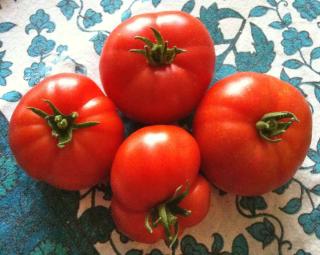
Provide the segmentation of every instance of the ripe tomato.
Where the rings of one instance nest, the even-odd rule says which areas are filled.
[[[60,188],[70,190],[76,190],[92,186],[106,178],[116,151],[123,139],[124,128],[112,102],[106,97],[93,81],[83,75],[65,73],[48,77],[33,88],[21,99],[12,116],[9,128],[9,142],[17,161],[26,172],[31,176]]]
[[[118,149],[111,169],[111,187],[113,191],[113,196],[111,205],[113,217],[118,228],[132,239],[141,242],[152,243],[162,238],[172,244],[178,233],[182,233],[183,229],[201,221],[208,212],[210,200],[210,189],[208,183],[198,175],[200,163],[200,154],[197,143],[191,135],[183,129],[176,126],[157,125],[159,126],[151,126],[140,129],[129,136]],[[148,233],[147,228],[151,231],[152,225],[158,219],[158,226],[153,226],[152,234]],[[187,219],[181,219],[181,215],[188,216]],[[146,221],[150,224],[145,226]]]
[[[312,120],[310,111],[307,103],[303,96],[292,86],[267,74],[249,73],[239,73],[228,77],[216,83],[204,98],[196,112],[193,127],[194,135],[199,144],[203,163],[202,168],[209,181],[223,190],[241,195],[258,195],[272,190],[282,185],[290,179],[305,158],[311,139]]]
[[[112,166],[111,175],[111,185],[113,194],[121,204],[125,205],[129,209],[136,211],[145,211],[162,202],[171,197],[179,185],[184,185],[188,182],[191,185],[197,177],[200,165],[200,154],[198,146],[194,138],[185,130],[176,126],[162,125],[144,127],[133,133],[122,143],[117,152]]]
[[[117,199],[113,198],[111,203],[112,215],[118,230],[126,234],[130,239],[144,243],[154,243],[162,239],[166,240],[166,233],[161,223],[152,229],[152,233],[149,232],[145,226],[145,221],[149,211],[133,211],[120,204]],[[182,216],[178,216],[179,229],[178,235],[182,234],[184,229],[197,224],[204,219],[207,214],[210,207],[210,198],[211,190],[209,184],[202,176],[198,176],[195,182],[191,187],[189,192],[180,203],[179,207],[186,209],[190,211],[190,215],[186,217]]]
[[[205,27],[199,20],[184,12],[168,11],[137,15],[121,23],[109,36],[104,46],[100,61],[100,74],[103,85],[107,93],[121,111],[131,118],[141,122],[152,123],[168,123],[186,116],[195,108],[204,94],[212,78],[214,67],[215,55],[212,41],[208,32]]]

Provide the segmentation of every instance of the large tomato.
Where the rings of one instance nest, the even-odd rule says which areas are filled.
[[[179,223],[180,214],[189,214],[187,210],[191,210],[191,214],[185,219],[181,219],[180,232],[186,227],[196,224],[203,219],[209,208],[210,189],[208,184],[203,178],[198,176],[200,161],[200,154],[197,143],[191,135],[181,128],[174,126],[159,125],[142,128],[130,135],[118,149],[112,166],[111,177],[111,184],[113,195],[111,207],[115,222],[118,228],[134,240],[147,243],[154,242],[165,236],[167,241],[174,229],[172,229],[174,224]],[[165,224],[166,219],[172,219],[171,215],[175,217],[174,222],[168,222],[167,232],[161,227],[155,227],[153,234],[149,234],[144,225],[146,216],[150,214],[155,215],[150,220],[161,217],[160,225]]]
[[[199,20],[184,12],[168,11],[164,12],[143,14],[135,16],[123,22],[109,35],[102,52],[100,63],[100,76],[106,92],[119,108],[128,116],[140,122],[153,123],[168,123],[186,116],[194,109],[204,94],[212,78],[215,58],[213,43],[208,32],[205,27]]]
[[[124,128],[112,102],[106,97],[93,81],[83,75],[65,73],[46,78],[31,90],[21,99],[12,116],[9,128],[9,142],[17,161],[26,172],[31,176],[60,188],[70,190],[77,190],[94,185],[106,178],[116,151],[123,139]]]
[[[242,195],[258,195],[273,190],[286,182],[293,176],[305,157],[311,140],[312,119],[309,107],[305,99],[296,88],[276,78],[262,74],[248,72],[235,74],[216,83],[204,98],[196,112],[193,127],[194,135],[199,144],[202,158],[202,168],[204,173],[212,183],[225,191]]]

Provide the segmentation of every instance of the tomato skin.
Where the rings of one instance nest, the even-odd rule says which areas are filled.
[[[185,208],[191,211],[191,215],[187,217],[179,217],[179,222],[181,227],[186,228],[196,225],[202,221],[208,213],[210,206],[210,202],[211,188],[208,181],[203,177],[199,175],[197,179],[191,187],[189,193],[182,201],[179,205],[183,208]]]
[[[78,190],[92,186],[105,179],[108,175],[114,155],[124,136],[124,128],[121,120],[118,116],[114,104],[102,92],[93,81],[86,77],[78,74],[63,73],[46,78],[26,93],[17,106],[12,116],[9,127],[9,143],[19,165],[33,178],[44,181],[56,187],[68,190]],[[67,114],[76,111],[79,115],[76,119],[76,123],[96,121],[100,124],[90,127],[74,130],[71,142],[63,148],[57,148],[57,139],[51,135],[52,130],[45,121],[26,107],[36,107],[52,115],[52,111],[42,99],[49,99],[62,113]]]
[[[169,11],[154,13],[148,13],[135,16],[121,23],[109,36],[103,48],[100,61],[100,77],[106,92],[119,108],[123,112],[129,117],[137,121],[147,123],[169,123],[187,116],[197,105],[204,94],[211,81],[214,69],[215,55],[212,41],[208,32],[205,27],[199,20],[184,12]],[[169,43],[169,47],[176,46],[187,51],[177,55],[172,64],[156,67],[149,65],[143,55],[129,52],[130,49],[143,49],[144,43],[134,38],[136,36],[143,36],[155,41],[150,27],[156,28]]]
[[[236,194],[249,196],[262,194],[270,191],[282,185],[292,177],[305,158],[311,139],[312,119],[309,107],[303,96],[292,86],[282,81],[268,75],[246,72],[248,73],[239,73],[228,77],[218,82],[212,87],[204,98],[196,112],[193,125],[193,133],[200,147],[202,159],[202,170],[210,182],[225,191]],[[289,111],[295,114],[299,120],[291,125],[285,133],[279,136],[283,140],[276,143],[269,142],[260,137],[255,126],[264,114],[279,111]]]
[[[123,233],[127,236],[132,240],[139,242],[146,243],[150,243],[148,244],[154,243],[160,240],[160,239],[164,239],[164,231],[163,227],[159,225],[154,229],[152,234],[148,232],[145,226],[145,218],[148,212],[135,212],[127,209],[120,204],[117,200],[113,198],[111,204],[111,208],[112,216],[118,230]]]
[[[156,205],[170,198],[174,192],[180,185],[193,184],[198,174],[200,163],[200,154],[198,146],[194,138],[188,132],[181,128],[175,126],[165,125],[155,125],[140,129],[132,134],[122,143],[117,152],[112,166],[111,175],[111,185],[114,195],[118,201],[129,209],[135,211],[147,211]]]

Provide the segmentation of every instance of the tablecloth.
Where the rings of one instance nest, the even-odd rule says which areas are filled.
[[[171,254],[196,255],[261,255],[291,254],[298,255],[320,255],[320,133],[319,123],[320,107],[320,0],[204,0],[90,0],[0,0],[0,181],[0,255],[30,254],[35,255],[56,254],[60,255],[75,254],[139,255],[143,254],[158,255]],[[61,71],[70,71],[86,74],[101,86],[98,71],[99,55],[105,40],[113,29],[122,21],[136,14],[162,10],[181,10],[192,14],[204,23],[214,40],[217,56],[215,78],[213,82],[238,71],[253,71],[271,74],[290,83],[298,89],[308,101],[313,114],[313,139],[306,159],[295,176],[285,185],[263,196],[242,197],[229,194],[213,189],[211,207],[208,215],[202,223],[185,231],[176,250],[172,252],[161,242],[154,245],[143,245],[130,240],[116,230],[110,214],[110,188],[104,184],[86,191],[70,192],[59,190],[30,178],[17,165],[8,145],[7,138],[8,121],[17,103],[24,94],[46,76]],[[127,131],[135,125],[127,121]]]

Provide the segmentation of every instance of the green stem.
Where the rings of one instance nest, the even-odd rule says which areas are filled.
[[[30,110],[35,114],[44,119],[52,130],[52,135],[58,139],[57,147],[61,148],[65,147],[65,145],[71,142],[72,138],[72,134],[74,130],[82,128],[87,128],[98,124],[98,122],[93,122],[95,121],[80,123],[75,123],[75,121],[78,116],[78,112],[73,112],[67,115],[63,114],[51,101],[45,99],[44,102],[48,104],[54,114],[51,115],[45,112],[40,109],[33,107],[26,107]]]
[[[172,48],[168,48],[168,41],[165,41],[159,31],[152,27],[151,28],[151,29],[156,40],[155,44],[149,39],[145,37],[139,36],[139,35],[134,38],[141,41],[145,44],[143,49],[131,49],[128,51],[135,53],[141,54],[144,55],[147,60],[148,64],[152,66],[162,66],[171,64],[174,60],[177,54],[179,54],[185,52],[185,50],[178,48],[175,46]]]
[[[281,112],[275,112],[265,113],[260,120],[256,122],[256,128],[259,133],[260,136],[267,141],[275,143],[275,142],[279,142],[283,139],[279,138],[274,138],[286,132],[287,129],[291,126],[293,122],[297,122],[299,121],[296,116],[292,113],[290,112],[285,111]]]
[[[189,185],[187,181],[187,183],[185,191],[181,192],[183,186],[182,185],[178,187],[172,197],[163,203],[150,210],[150,212],[146,215],[145,222],[145,226],[149,233],[152,233],[152,229],[158,226],[158,224],[161,224],[165,231],[165,236],[166,238],[165,243],[169,248],[173,248],[177,240],[179,228],[178,221],[178,215],[185,217],[188,217],[191,213],[191,211],[186,209],[179,206],[180,202],[188,195],[189,191]]]

